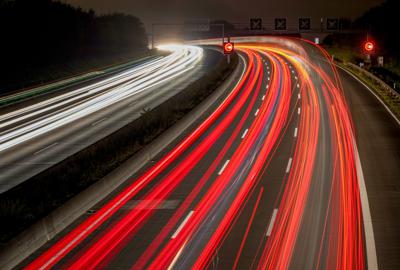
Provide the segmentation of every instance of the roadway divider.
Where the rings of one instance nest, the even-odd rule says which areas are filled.
[[[110,193],[121,185],[130,177],[137,172],[146,164],[155,158],[169,145],[173,143],[182,135],[185,130],[190,130],[220,103],[240,78],[245,64],[236,56],[228,67],[219,65],[219,72],[225,72],[206,76],[184,90],[164,103],[150,111],[143,114],[138,120],[148,116],[147,120],[157,121],[150,114],[162,113],[166,110],[172,111],[173,100],[178,98],[178,102],[183,103],[187,98],[187,106],[190,102],[192,107],[188,106],[183,110],[176,112],[182,116],[168,126],[159,134],[155,136],[137,152],[128,159],[124,161],[99,180],[66,202],[8,242],[3,244],[0,251],[0,269],[10,269],[16,266],[80,217],[86,213],[90,215],[90,209],[107,197]],[[95,154],[96,144],[100,143],[104,144],[104,140],[109,140],[113,135],[115,140],[119,139],[117,134],[124,128],[84,150],[78,153],[85,152],[84,158],[88,158],[87,153]],[[206,88],[204,93],[196,96],[192,94],[200,91],[201,87]],[[68,162],[63,165],[64,169],[68,167]],[[31,192],[28,186],[24,192]]]

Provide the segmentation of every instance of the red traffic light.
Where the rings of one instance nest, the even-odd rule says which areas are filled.
[[[374,43],[370,41],[366,41],[364,44],[364,50],[367,52],[372,52],[375,48],[375,47]]]
[[[223,48],[224,54],[231,54],[234,50],[234,43],[232,42],[224,42],[223,44]]]

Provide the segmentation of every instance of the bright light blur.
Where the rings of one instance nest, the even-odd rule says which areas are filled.
[[[191,69],[202,59],[203,51],[200,47],[174,44],[162,45],[158,48],[172,52],[166,56],[160,57],[129,69],[112,77],[41,102],[0,116],[0,128],[6,129],[0,136],[0,152],[39,136],[103,109],[126,99],[134,96],[153,87],[169,81],[185,73]],[[23,121],[33,117],[38,118],[24,125]],[[69,106],[65,109],[66,105],[71,104],[71,102],[78,102],[73,106]],[[45,116],[37,117],[43,114]]]
[[[184,46],[183,44],[175,43],[167,43],[169,44],[165,44],[157,45],[156,47],[158,50],[167,51],[173,52],[174,51],[180,50],[185,47]]]

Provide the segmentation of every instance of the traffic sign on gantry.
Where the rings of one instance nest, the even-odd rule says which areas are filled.
[[[287,29],[286,24],[286,18],[275,18],[275,30],[279,30],[280,31],[285,30]]]
[[[302,31],[306,31],[311,29],[311,18],[299,18],[299,30]]]
[[[251,18],[250,21],[250,30],[262,30],[262,19],[260,18]]]
[[[328,18],[327,21],[327,26],[326,24],[327,30],[339,30],[339,19],[337,18]]]

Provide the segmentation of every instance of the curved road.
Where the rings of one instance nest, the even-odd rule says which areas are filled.
[[[87,215],[81,217],[55,239],[50,241],[21,265],[31,269],[65,268],[76,269],[92,269],[96,268],[123,269],[353,269],[376,269],[375,238],[379,265],[385,269],[396,266],[396,257],[383,249],[385,233],[379,230],[391,230],[393,236],[398,237],[395,229],[376,222],[381,200],[393,212],[388,215],[388,222],[393,226],[398,210],[373,189],[374,185],[382,188],[396,180],[398,160],[398,145],[392,135],[398,136],[399,128],[382,109],[375,116],[365,105],[379,107],[369,95],[360,83],[330,63],[327,56],[315,46],[295,40],[267,38],[260,43],[243,43],[235,45],[240,55],[241,76],[229,84],[227,94],[199,124],[183,132],[183,136],[140,172],[127,179],[126,184],[97,206]],[[376,156],[377,164],[371,164],[368,156],[386,151],[372,141],[385,136],[386,142],[396,147],[386,163],[383,156]],[[398,251],[396,237],[388,247]],[[375,132],[375,138],[367,137],[365,132]],[[384,175],[379,175],[386,167],[390,170]],[[388,122],[379,124],[379,117]]]

